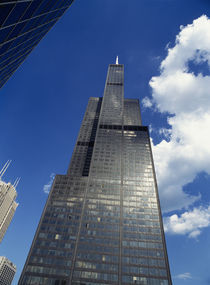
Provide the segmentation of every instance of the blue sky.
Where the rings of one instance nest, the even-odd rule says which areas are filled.
[[[119,54],[119,61],[125,65],[125,98],[140,98],[143,124],[150,126],[161,201],[163,208],[168,252],[172,276],[174,285],[201,285],[210,284],[209,264],[210,260],[210,195],[209,191],[210,175],[209,129],[210,121],[209,71],[210,61],[210,2],[206,0],[75,0],[74,4],[33,51],[24,63],[1,90],[0,99],[1,142],[0,153],[0,167],[9,159],[14,160],[3,179],[12,182],[21,175],[21,181],[17,189],[19,206],[0,248],[1,255],[5,255],[16,264],[18,269],[13,284],[17,283],[26,258],[47,197],[43,189],[49,182],[53,173],[64,174],[67,169],[89,96],[102,96],[108,64],[115,62],[115,57]]]

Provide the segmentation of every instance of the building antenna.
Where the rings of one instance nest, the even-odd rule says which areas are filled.
[[[16,179],[13,185],[14,188],[18,188],[17,187],[19,183],[21,178],[20,177]]]
[[[8,168],[12,161],[13,160],[8,160],[5,164],[0,172],[0,181],[2,177]]]
[[[116,60],[116,65],[120,64],[119,63],[119,57],[117,55]]]
[[[14,189],[16,186],[16,184],[18,180],[18,179],[17,177],[13,185]]]

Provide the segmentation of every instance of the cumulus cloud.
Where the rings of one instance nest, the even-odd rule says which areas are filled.
[[[152,107],[157,110],[168,115],[168,119],[169,129],[163,129],[159,131],[166,137],[158,144],[153,146],[153,151],[162,205],[165,212],[180,209],[186,208],[200,198],[199,192],[194,196],[186,194],[183,190],[183,186],[193,181],[198,173],[204,171],[210,175],[210,134],[209,130],[210,122],[210,77],[201,73],[195,74],[190,69],[190,63],[193,62],[195,66],[205,62],[210,71],[210,20],[204,15],[197,19],[191,24],[184,27],[180,27],[180,33],[177,35],[175,45],[171,48],[167,48],[168,52],[167,56],[162,62],[160,68],[160,76],[152,77],[149,83],[152,89],[152,99],[145,98],[144,103],[144,107]]]
[[[171,133],[172,133],[171,129],[164,128],[160,128],[158,131],[161,136],[162,134],[165,138],[170,140],[171,138]]]
[[[184,280],[191,279],[192,279],[192,277],[190,273],[188,272],[180,274],[176,276],[175,277],[175,278]]]
[[[44,185],[43,188],[44,193],[49,194],[53,181],[55,177],[55,174],[53,173],[50,175],[50,179],[47,184]]]
[[[146,97],[144,98],[143,98],[142,102],[143,106],[147,108],[151,108],[153,104],[150,98]]]
[[[182,214],[179,216],[175,214],[169,217],[164,218],[164,226],[165,232],[167,232],[171,234],[178,234],[183,235],[187,234],[189,238],[194,238],[198,237],[201,233],[202,229],[209,226],[210,224],[210,206],[207,208],[202,207],[196,208],[195,208],[191,211],[187,211]]]

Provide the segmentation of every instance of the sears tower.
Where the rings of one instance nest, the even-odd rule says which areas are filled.
[[[66,175],[56,175],[49,197],[44,210],[18,285],[73,285],[80,284],[84,285],[115,284],[172,285],[171,281],[156,181],[148,130],[147,126],[142,126],[138,99],[124,99],[124,68],[117,60],[115,64],[109,65],[103,98],[90,98],[68,170]]]

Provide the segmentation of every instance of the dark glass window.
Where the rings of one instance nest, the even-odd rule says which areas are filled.
[[[7,37],[13,28],[14,27],[9,27],[7,28],[1,29],[0,32],[0,43],[3,43],[4,41]]]
[[[36,16],[44,13],[48,11],[49,11],[49,5],[51,1],[52,3],[52,0],[43,0],[41,4],[34,14],[33,16]]]
[[[8,40],[13,39],[11,38],[17,37],[20,32],[24,26],[25,25],[25,21],[24,23],[17,24],[13,30],[10,34],[8,38],[6,39]]]
[[[29,19],[33,14],[34,12],[40,4],[40,0],[34,0],[28,8],[25,13],[21,20]]]
[[[16,5],[5,22],[4,25],[5,26],[11,25],[17,22],[23,14],[28,6],[29,6],[30,2],[20,2],[22,3],[17,3]]]
[[[4,22],[7,17],[13,8],[14,8],[15,4],[8,4],[10,5],[2,4],[4,5],[0,5],[0,28],[1,26]]]

